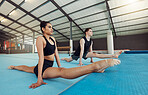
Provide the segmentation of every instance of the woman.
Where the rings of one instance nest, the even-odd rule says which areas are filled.
[[[24,65],[18,66],[12,66],[14,65],[7,67],[10,69],[14,69],[23,71],[31,73],[35,73],[35,74],[38,78],[37,82],[29,86],[29,88],[35,88],[41,86],[43,84],[47,84],[42,80],[45,78],[56,78],[60,77],[68,79],[71,79],[79,77],[83,75],[88,74],[94,72],[99,72],[111,66],[113,66],[119,64],[120,64],[120,60],[114,59],[109,59],[95,62],[92,64],[86,66],[71,68],[60,68],[61,66],[57,49],[55,38],[51,36],[53,33],[52,25],[48,22],[42,21],[40,25],[41,29],[42,33],[43,31],[43,36],[39,36],[36,41],[36,45],[38,53],[39,59],[38,64],[36,66],[30,67]],[[57,64],[59,68],[55,67],[51,67],[53,66],[54,56],[55,56]]]

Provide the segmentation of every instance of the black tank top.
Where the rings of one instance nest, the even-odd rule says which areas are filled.
[[[54,45],[51,45],[48,40],[47,40],[45,36],[43,36],[46,41],[46,46],[43,50],[44,52],[44,56],[53,55],[51,54],[55,53],[55,44],[54,40],[50,37],[49,39],[51,39],[53,41]]]
[[[89,49],[91,45],[91,38],[89,42],[84,35],[84,37],[83,37],[81,37],[85,40],[84,49],[84,53],[82,54],[84,54],[89,51]],[[79,45],[74,54],[75,56],[79,56],[80,54],[80,50],[81,50],[80,46],[80,42]]]

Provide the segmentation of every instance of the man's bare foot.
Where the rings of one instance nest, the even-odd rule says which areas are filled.
[[[69,62],[73,61],[72,60],[72,58],[61,58],[61,60]]]
[[[96,68],[95,72],[99,72],[99,73],[106,69],[106,68],[111,67],[115,65],[117,65],[121,63],[121,61],[117,59],[105,59],[107,60],[103,60],[95,62],[96,66]]]
[[[15,66],[12,65],[7,68],[9,69],[14,69]]]
[[[113,56],[113,58],[118,58],[119,56],[122,52],[123,51],[118,51],[120,52],[116,52]]]

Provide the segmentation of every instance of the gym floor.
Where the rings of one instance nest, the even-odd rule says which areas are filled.
[[[65,95],[91,95],[89,94],[98,95],[147,95],[148,91],[147,92],[148,86],[148,66],[147,61],[148,63],[148,57],[146,53],[136,54],[128,54],[122,53],[119,57],[120,61],[121,59],[121,64],[117,66],[106,69],[104,73],[92,73],[81,77],[76,79],[65,79],[61,78],[51,79],[45,79],[44,81],[49,84],[47,84],[33,90],[29,89],[29,85],[36,82],[37,80],[36,76],[33,74],[15,70],[10,70],[6,68],[10,65],[23,65],[32,66],[36,65],[38,61],[38,57],[37,54],[33,54],[29,53],[31,54],[11,54],[9,55],[5,54],[1,54],[0,57],[1,62],[0,71],[0,94],[3,95],[21,95],[23,92],[23,95],[58,95],[56,94]],[[65,62],[66,61],[61,61],[62,67],[68,68],[73,67],[77,67],[78,61],[73,61],[69,63]],[[85,60],[82,62],[86,65],[91,64],[89,59]],[[68,54],[60,54],[60,58],[64,57],[68,57]],[[94,61],[98,61],[103,59],[94,58]],[[56,62],[55,62],[53,67],[57,67]]]

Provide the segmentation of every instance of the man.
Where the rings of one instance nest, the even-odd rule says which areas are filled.
[[[63,58],[60,60],[66,60],[64,61],[70,62],[74,60],[78,60],[79,57],[80,59],[79,60],[79,64],[80,66],[83,65],[82,60],[82,58],[86,60],[87,58],[91,58],[91,62],[93,62],[93,61],[92,57],[103,58],[118,58],[118,56],[123,52],[121,51],[116,53],[112,55],[100,54],[99,54],[92,52],[92,47],[93,43],[91,39],[91,37],[93,34],[92,29],[90,28],[86,28],[85,31],[85,36],[81,38],[79,45],[74,54],[69,58]]]

